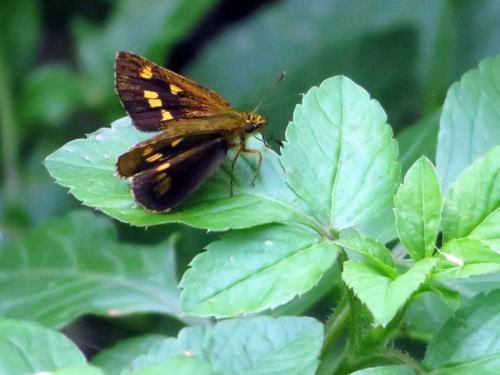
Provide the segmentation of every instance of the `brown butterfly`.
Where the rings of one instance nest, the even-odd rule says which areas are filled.
[[[258,154],[257,172],[263,158],[258,150],[247,149],[245,143],[246,136],[263,128],[267,121],[265,117],[255,112],[248,113],[235,111],[223,97],[182,76],[130,52],[118,52],[116,59],[115,74],[115,87],[122,104],[136,128],[142,131],[162,131],[158,135],[134,146],[118,158],[116,165],[119,176],[127,178],[131,176],[131,188],[136,201],[148,209],[157,212],[169,211],[191,193],[220,166],[230,148],[234,147],[236,151],[232,163],[232,174],[238,156],[243,152]]]

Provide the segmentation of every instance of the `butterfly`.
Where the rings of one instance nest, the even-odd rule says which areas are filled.
[[[235,163],[242,152],[253,153],[258,156],[257,172],[263,159],[260,151],[246,148],[245,140],[248,135],[261,130],[267,123],[266,117],[255,112],[236,112],[222,96],[182,76],[130,52],[117,52],[115,70],[115,88],[123,106],[137,129],[147,132],[160,131],[149,140],[137,144],[118,157],[116,167],[118,175],[123,178],[130,178],[132,192],[136,201],[148,210],[155,212],[165,212],[169,211],[200,186],[223,162],[229,149],[234,148],[235,152],[231,165],[231,196]]]

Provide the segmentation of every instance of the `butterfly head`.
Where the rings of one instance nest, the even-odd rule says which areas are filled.
[[[251,112],[246,114],[244,129],[246,133],[253,133],[253,132],[258,130],[265,126],[267,122],[267,118],[266,117],[255,112]]]

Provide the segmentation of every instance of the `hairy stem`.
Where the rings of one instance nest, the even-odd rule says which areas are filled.
[[[331,315],[326,324],[325,331],[325,338],[322,349],[321,354],[322,359],[326,355],[327,351],[343,332],[348,322],[348,318],[350,313],[350,307],[349,300],[345,295],[339,303],[333,314]]]

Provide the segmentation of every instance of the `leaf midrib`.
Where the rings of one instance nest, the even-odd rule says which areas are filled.
[[[329,224],[333,226],[334,216],[334,195],[337,183],[338,178],[340,174],[340,169],[342,164],[341,161],[344,139],[343,140],[344,128],[343,130],[344,124],[344,80],[342,76],[341,78],[339,88],[340,93],[339,98],[340,113],[339,126],[338,125],[339,133],[339,142],[337,154],[336,169],[336,173],[332,176],[333,180],[330,184],[331,188],[329,195],[329,199],[330,217]],[[320,104],[321,109],[324,113],[324,111]],[[325,116],[329,117],[325,113]]]
[[[200,305],[208,300],[218,296],[233,288],[242,283],[254,277],[259,277],[261,272],[264,272],[278,265],[282,262],[302,253],[326,244],[331,242],[326,240],[320,240],[322,241],[311,244],[309,244],[303,247],[283,258],[281,258],[274,262],[268,265],[242,277],[221,289],[199,300],[194,304],[192,306]],[[338,245],[331,243],[336,246]]]

